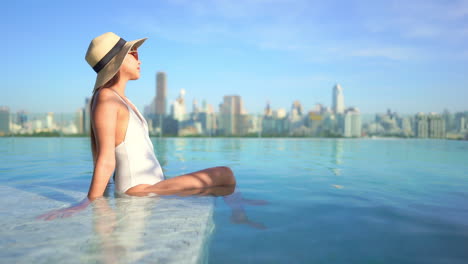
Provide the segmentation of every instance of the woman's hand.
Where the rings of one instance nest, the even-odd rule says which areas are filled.
[[[53,220],[57,218],[63,218],[70,217],[75,214],[85,209],[91,202],[87,197],[84,199],[79,203],[69,207],[55,210],[46,213],[38,216],[37,215],[36,219],[40,219],[48,221]]]

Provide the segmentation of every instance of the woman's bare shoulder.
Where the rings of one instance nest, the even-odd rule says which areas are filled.
[[[118,99],[116,94],[111,89],[103,88],[97,92],[96,97],[96,101],[103,102],[110,102],[115,101],[112,99]]]
[[[99,108],[112,108],[116,110],[117,110],[122,103],[121,101],[116,94],[112,90],[108,89],[100,89],[95,96],[93,107],[94,110],[97,110],[96,107],[99,106]]]

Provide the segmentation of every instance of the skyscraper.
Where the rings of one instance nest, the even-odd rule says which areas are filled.
[[[359,109],[354,107],[352,107],[347,109],[345,114],[344,121],[344,136],[347,137],[360,137],[361,135],[361,118]]]
[[[272,110],[270,106],[270,102],[268,100],[265,108],[264,115],[266,117],[272,117]]]
[[[442,116],[441,116],[437,114],[430,114],[428,118],[428,127],[429,129],[428,134],[430,138],[445,138],[446,134],[445,129],[445,121]]]
[[[53,112],[49,112],[48,114],[47,112],[46,121],[46,128],[50,130],[49,131],[55,128],[54,119],[54,114]]]
[[[298,100],[297,100],[293,102],[291,109],[291,115],[302,116],[303,114],[303,108],[301,104]]]
[[[339,84],[336,84],[333,90],[332,109],[335,114],[343,114],[345,109],[344,101],[344,97],[343,93],[342,88]]]
[[[172,103],[171,110],[171,115],[173,119],[178,121],[180,122],[184,121],[186,117],[186,113],[185,100],[184,98],[185,94],[185,90],[183,89],[181,89],[179,95],[179,97]]]
[[[428,129],[429,127],[428,120],[427,116],[423,113],[418,113],[415,117],[415,131],[416,137],[421,138],[427,138],[428,136]]]
[[[241,130],[241,114],[243,113],[242,104],[242,100],[240,96],[235,95],[231,96],[223,96],[223,102],[220,106],[220,111],[221,119],[220,121],[221,125],[221,129],[223,129],[225,135],[236,135],[240,134]]]
[[[8,107],[0,107],[0,135],[8,134],[10,131],[10,112]]]
[[[85,112],[83,108],[79,108],[75,113],[75,125],[77,129],[77,133],[82,134],[84,133],[84,126],[85,128],[84,121],[84,116]]]
[[[415,131],[416,137],[423,138],[445,138],[446,134],[445,121],[442,116],[431,112],[428,116],[423,113],[418,113],[415,117]]]
[[[195,99],[193,99],[192,108],[192,112],[193,114],[197,114],[201,111],[200,110],[198,106],[197,100]]]
[[[166,73],[164,72],[157,72],[156,79],[156,95],[155,110],[155,114],[157,115],[161,115],[165,116],[166,114],[167,91],[167,82]]]
[[[25,127],[28,120],[28,118],[27,113],[23,110],[17,112],[17,118],[18,126],[19,124],[21,128],[24,128]]]

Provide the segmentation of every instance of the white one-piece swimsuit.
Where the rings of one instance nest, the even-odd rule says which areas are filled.
[[[154,184],[165,179],[162,169],[155,155],[153,145],[149,137],[148,125],[146,121],[135,106],[136,113],[119,94],[112,90],[123,102],[127,106],[129,113],[129,117],[128,124],[124,140],[115,148],[116,167],[114,176],[115,186],[115,192],[125,193],[130,188],[140,184]],[[129,101],[130,104],[134,105]]]

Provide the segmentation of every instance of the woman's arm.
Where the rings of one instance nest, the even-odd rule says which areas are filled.
[[[106,89],[102,89],[97,96],[95,107],[92,113],[94,130],[96,138],[97,153],[97,157],[94,168],[92,180],[89,189],[87,197],[80,202],[69,207],[52,211],[41,215],[37,217],[38,219],[51,220],[58,218],[69,217],[76,213],[85,209],[95,199],[102,196],[110,178],[115,168],[115,138],[118,109],[118,104],[114,94]]]
[[[93,175],[88,194],[88,198],[92,200],[103,195],[106,187],[111,176],[114,171],[116,162],[115,159],[115,139],[117,123],[118,109],[119,104],[117,102],[115,96],[111,90],[104,89],[99,92],[96,99],[94,111],[92,112],[93,116],[93,130],[96,137],[96,160]]]

